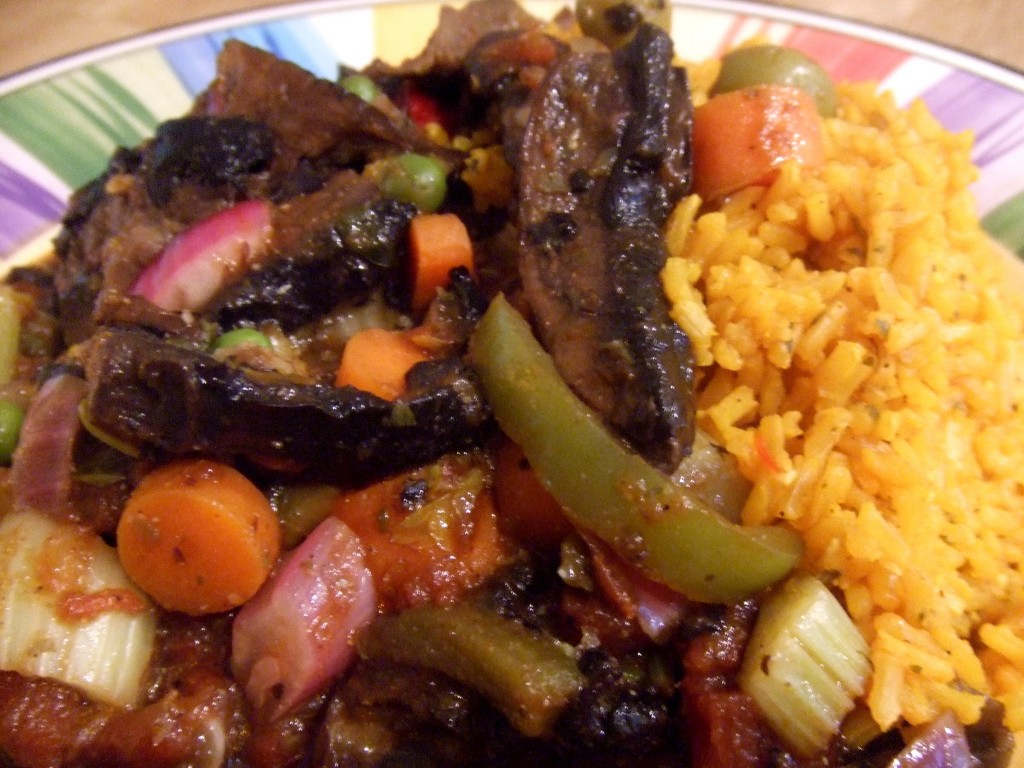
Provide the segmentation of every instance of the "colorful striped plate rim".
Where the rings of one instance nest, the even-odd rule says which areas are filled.
[[[30,259],[45,251],[71,191],[99,174],[116,147],[137,145],[163,120],[182,114],[213,77],[216,54],[226,39],[237,38],[271,51],[323,77],[335,77],[339,63],[360,68],[376,57],[395,62],[418,51],[434,27],[440,2],[320,0],[242,13],[167,29],[42,65],[0,81],[0,265]],[[677,51],[685,59],[698,60],[715,55],[756,34],[813,55],[837,80],[873,80],[892,92],[901,105],[920,98],[949,130],[974,132],[973,158],[981,173],[973,189],[984,227],[995,238],[1024,259],[1024,73],[927,41],[833,17],[754,3],[725,0],[690,0],[674,7],[673,28]],[[550,17],[564,4],[555,0],[527,0],[526,7],[541,17]]]

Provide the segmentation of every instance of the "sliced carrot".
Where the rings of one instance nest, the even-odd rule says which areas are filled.
[[[788,160],[794,160],[808,167],[820,167],[824,161],[821,122],[814,100],[807,92],[793,87],[767,84],[716,95],[695,110],[693,130],[694,189],[704,200],[712,200],[754,184],[771,184],[781,164]]]
[[[361,490],[341,495],[333,509],[333,514],[349,526],[363,542],[367,566],[373,575],[382,610],[398,610],[421,604],[450,604],[481,583],[509,558],[511,546],[499,529],[489,483],[489,467],[481,456],[460,454],[445,457],[426,467],[386,479]]]
[[[450,271],[458,266],[473,270],[473,253],[471,239],[463,222],[454,214],[444,214],[420,214],[412,219],[409,229],[409,241],[412,276],[412,304],[414,309],[420,311],[426,308],[434,297],[438,288],[448,285]]]
[[[117,550],[127,575],[165,609],[196,615],[225,611],[237,607],[252,597],[267,578],[281,549],[280,525],[265,495],[242,474],[226,464],[200,459],[178,461],[158,468],[144,477],[130,496],[117,528]]]
[[[429,359],[429,353],[413,341],[407,332],[373,328],[361,331],[352,336],[345,344],[335,380],[336,386],[351,386],[389,400],[395,400],[406,391],[406,374],[415,364]]]
[[[508,438],[502,438],[495,452],[495,477],[494,488],[499,517],[499,524],[514,537],[530,547],[556,551],[564,538],[572,531],[572,527],[558,502],[542,484],[519,446]]]

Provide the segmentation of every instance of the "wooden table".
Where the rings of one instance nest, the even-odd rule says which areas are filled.
[[[74,0],[0,0],[0,77],[52,58],[144,32],[190,20],[209,17],[241,9],[279,4],[281,0]],[[943,43],[1024,70],[1024,47],[1021,36],[1024,25],[1024,3],[1019,0],[872,0],[778,0],[775,4],[827,13],[883,26]]]

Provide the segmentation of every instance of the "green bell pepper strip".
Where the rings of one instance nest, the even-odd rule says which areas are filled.
[[[382,616],[357,636],[356,645],[361,656],[428,668],[448,675],[484,696],[506,715],[514,726],[528,737],[550,735],[559,714],[583,685],[583,675],[578,669],[573,648],[549,636],[533,632],[512,620],[470,603],[458,603],[449,607],[426,605]]]
[[[500,427],[524,452],[534,470],[577,527],[595,534],[646,575],[699,602],[730,602],[739,600],[781,579],[798,563],[803,545],[794,531],[780,527],[745,527],[731,523],[629,449],[604,426],[597,414],[580,401],[559,375],[552,360],[535,339],[527,322],[501,295],[493,301],[471,337],[470,360],[480,378]]]

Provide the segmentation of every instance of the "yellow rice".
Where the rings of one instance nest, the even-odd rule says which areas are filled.
[[[971,135],[946,132],[920,102],[903,111],[871,85],[842,86],[840,117],[826,121],[826,165],[816,173],[787,165],[772,187],[745,189],[714,210],[692,198],[680,204],[667,225],[671,257],[663,275],[676,319],[691,335],[699,362],[699,422],[737,458],[754,487],[742,515],[749,525],[783,520],[801,533],[807,546],[803,567],[826,577],[844,595],[848,610],[870,644],[873,677],[865,700],[880,726],[926,722],[948,707],[966,724],[976,720],[986,694],[1004,702],[1008,727],[1024,731],[1024,353],[1024,305],[1006,276],[1006,264],[981,231],[968,185],[977,177],[970,160]]]

